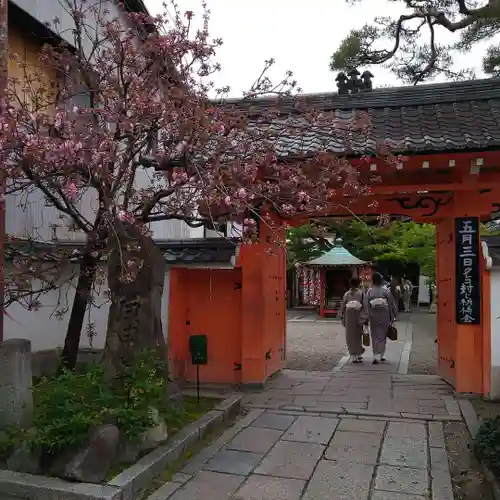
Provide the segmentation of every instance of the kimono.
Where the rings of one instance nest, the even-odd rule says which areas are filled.
[[[362,313],[364,292],[358,288],[351,289],[344,294],[340,310],[340,317],[346,333],[346,341],[350,357],[360,357],[365,351],[362,345],[363,323],[363,317]]]
[[[397,315],[397,311],[395,301],[391,291],[381,286],[373,286],[364,296],[364,307],[363,309],[365,317],[370,323],[373,351],[375,358],[384,358],[386,347],[387,332],[389,327],[394,321]]]
[[[410,280],[405,280],[403,283],[403,299],[405,312],[410,312],[411,306],[411,297],[413,289],[413,286]]]
[[[393,297],[397,313],[399,311],[401,298],[402,294],[402,290],[399,279],[393,278],[390,283],[390,287],[389,287]]]

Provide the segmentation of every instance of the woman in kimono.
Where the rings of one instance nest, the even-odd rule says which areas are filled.
[[[405,277],[403,281],[403,296],[404,308],[405,312],[410,312],[411,308],[411,298],[413,289],[413,285],[411,281],[406,277]]]
[[[401,298],[402,300],[402,291],[401,282],[399,278],[393,277],[392,276],[390,284],[390,287],[389,287],[393,297],[397,313],[400,309]]]
[[[363,317],[362,313],[364,292],[360,287],[360,281],[356,276],[350,279],[350,289],[344,294],[340,310],[340,315],[342,324],[345,328],[346,336],[346,341],[350,358],[353,363],[358,363],[362,361],[362,355],[365,351],[362,345],[363,323]]]
[[[370,325],[373,351],[374,356],[373,360],[373,364],[378,364],[382,361],[385,361],[385,353],[388,328],[395,321],[397,314],[396,306],[392,292],[383,286],[383,279],[380,274],[374,273],[372,277],[372,286],[368,292],[364,295],[364,302],[363,313]]]

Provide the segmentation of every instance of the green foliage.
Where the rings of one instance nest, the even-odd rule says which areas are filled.
[[[136,359],[134,365],[125,368],[120,383],[120,390],[114,390],[114,406],[112,415],[116,420],[117,425],[126,436],[133,438],[151,426],[149,407],[155,407],[161,412],[166,411],[166,389],[164,377],[161,376],[161,367],[152,353],[146,353]]]
[[[349,219],[351,220],[326,222],[322,230],[313,225],[307,225],[295,228],[289,232],[288,248],[289,266],[297,262],[304,262],[323,254],[330,247],[323,245],[317,235],[327,232],[334,233],[342,237],[344,246],[354,255],[363,260],[381,265],[388,262],[393,266],[398,265],[403,270],[410,263],[419,264],[421,274],[427,276],[434,282],[436,275],[436,232],[435,225],[396,221],[387,226],[371,225],[359,219]],[[481,224],[481,235],[500,235],[500,226]]]
[[[337,48],[331,58],[330,67],[335,71],[353,68],[363,69],[369,64],[386,65],[405,83],[416,84],[434,78],[440,74],[449,79],[470,79],[474,77],[474,69],[455,66],[456,56],[470,51],[475,47],[490,41],[483,59],[483,70],[492,76],[498,76],[500,69],[500,48],[495,37],[500,33],[500,5],[498,1],[478,0],[464,3],[459,9],[460,1],[450,0],[389,0],[387,13],[375,14],[372,22],[360,28],[353,29]],[[346,0],[346,3],[370,5],[370,0]],[[459,35],[446,39],[446,31]]]
[[[379,264],[388,263],[399,263],[402,270],[408,263],[417,263],[421,269],[421,273],[435,279],[435,266],[436,252],[435,227],[430,224],[420,224],[412,222],[394,222],[388,226],[370,225],[356,218],[344,221],[334,221],[326,222],[322,232],[329,232],[334,233],[342,237],[344,246],[355,256],[365,261]],[[288,241],[288,265],[292,266],[297,262],[305,262],[322,254],[329,248],[318,236],[321,232],[318,228],[312,225],[307,225],[295,228],[289,232]]]
[[[296,263],[306,262],[321,255],[330,248],[329,242],[322,237],[323,231],[313,224],[308,224],[292,228],[287,231],[287,264],[288,268],[294,267]]]
[[[429,224],[420,224],[412,222],[394,222],[388,226],[369,225],[362,221],[352,220],[334,224],[335,231],[343,237],[345,247],[360,259],[370,262],[381,264],[385,262],[399,262],[403,268],[410,263],[415,263],[419,265],[422,274],[434,279],[435,275],[436,243],[434,226]]]
[[[79,445],[84,441],[91,427],[103,423],[109,414],[113,397],[103,371],[98,365],[89,365],[82,373],[64,371],[55,378],[44,378],[33,389],[35,405],[34,418],[35,431],[31,437],[30,444],[34,447],[41,448],[52,454],[63,449]]]
[[[500,416],[482,423],[474,439],[474,449],[476,454],[490,469],[497,477],[500,477]]]
[[[490,223],[488,224],[481,224],[481,235],[486,236],[499,236],[500,234],[500,224]]]
[[[50,378],[43,378],[33,389],[35,406],[34,413],[34,430],[26,439],[33,448],[40,448],[51,454],[82,444],[92,427],[108,422],[115,423],[123,434],[130,438],[136,437],[152,426],[150,407],[157,408],[161,414],[175,420],[181,417],[176,411],[166,406],[166,387],[158,362],[153,354],[146,352],[137,357],[134,365],[126,368],[121,380],[113,380],[107,377],[103,368],[98,365],[90,364],[77,371],[64,371],[57,376]]]

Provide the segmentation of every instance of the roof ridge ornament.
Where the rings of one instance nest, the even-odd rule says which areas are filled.
[[[373,89],[372,79],[374,76],[370,71],[366,70],[361,73],[355,68],[353,68],[346,74],[343,72],[339,72],[334,80],[337,82],[338,92],[341,95],[347,95],[362,92],[372,91]]]

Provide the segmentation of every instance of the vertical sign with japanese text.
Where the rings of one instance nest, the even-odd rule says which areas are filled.
[[[480,324],[481,320],[480,264],[480,240],[479,229],[480,231],[479,219],[475,217],[461,217],[455,219],[456,263],[456,324],[469,324],[473,325]]]

